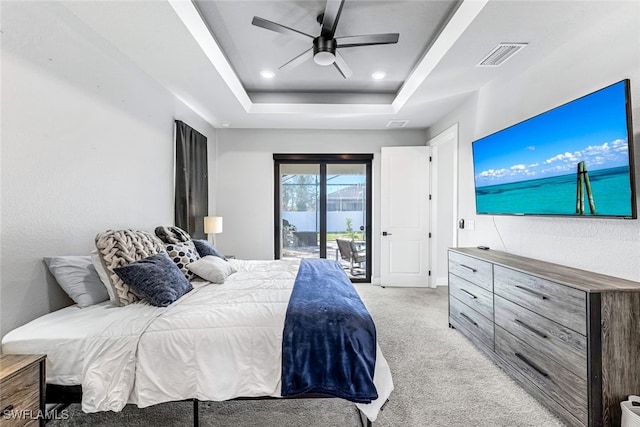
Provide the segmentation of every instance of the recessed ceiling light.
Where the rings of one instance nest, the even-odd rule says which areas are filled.
[[[383,79],[386,77],[386,73],[381,71],[377,71],[377,72],[372,73],[371,77],[374,79],[379,80]]]
[[[229,127],[230,127],[230,123],[225,121],[221,123],[221,126],[226,128]]]
[[[266,79],[270,79],[275,77],[275,73],[272,71],[268,70],[264,70],[260,72],[260,74],[261,76]]]

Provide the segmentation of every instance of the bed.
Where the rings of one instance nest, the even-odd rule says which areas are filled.
[[[82,386],[82,408],[84,412],[119,411],[127,404],[135,404],[140,408],[171,401],[221,401],[239,398],[282,397],[283,332],[292,293],[300,265],[298,260],[255,261],[228,260],[237,272],[229,276],[224,284],[218,285],[202,281],[193,281],[193,290],[168,307],[155,307],[143,302],[120,307],[112,306],[109,301],[80,309],[73,306],[45,315],[7,334],[1,342],[4,353],[47,353],[47,384],[67,387]],[[354,403],[369,422],[375,421],[381,408],[393,390],[393,383],[389,367],[376,342],[373,379],[378,398]]]

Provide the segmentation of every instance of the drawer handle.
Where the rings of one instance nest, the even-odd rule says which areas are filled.
[[[531,294],[536,296],[544,300],[548,299],[548,297],[538,292],[537,292],[525,287],[517,285],[515,285],[515,287],[520,289]]]
[[[543,338],[547,338],[547,335],[540,331],[534,328],[518,319],[515,319],[514,322],[517,323],[526,329]]]
[[[11,404],[10,404],[2,410],[2,415],[8,415],[14,408],[15,407]]]
[[[477,327],[479,325],[474,321],[471,318],[465,314],[461,312],[460,315],[465,318],[465,319],[473,324],[473,325]]]
[[[470,292],[464,289],[461,289],[461,291],[466,293],[469,296],[474,299],[477,299],[477,296],[476,296]]]
[[[519,353],[516,352],[515,355],[517,357],[537,372],[544,377],[548,377],[548,374],[540,368],[537,365],[530,361],[524,356]]]
[[[462,264],[460,264],[460,266],[470,270],[474,273],[478,272],[477,271],[477,270],[469,266]]]

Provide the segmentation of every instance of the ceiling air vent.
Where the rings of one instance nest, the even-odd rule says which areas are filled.
[[[400,128],[404,127],[408,124],[409,120],[392,120],[388,122],[386,126],[388,128]]]
[[[485,56],[481,62],[477,64],[477,66],[488,67],[496,67],[501,65],[519,51],[527,45],[527,43],[500,43],[497,47],[492,50],[489,54]]]

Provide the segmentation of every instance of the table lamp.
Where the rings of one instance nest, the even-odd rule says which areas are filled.
[[[218,216],[208,216],[204,218],[204,231],[206,235],[211,235],[211,241],[215,246],[215,234],[222,233],[223,229],[223,218]]]

